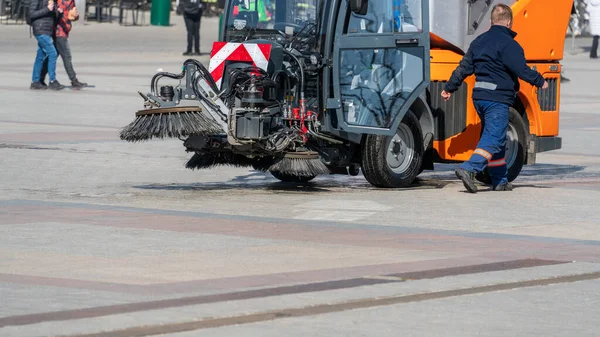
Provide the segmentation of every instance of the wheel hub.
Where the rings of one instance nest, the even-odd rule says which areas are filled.
[[[399,154],[400,155],[404,155],[405,152],[404,151],[403,147],[404,145],[402,141],[400,140],[393,140],[393,147],[391,151],[392,151],[397,158]]]
[[[390,139],[387,152],[386,158],[388,166],[396,173],[403,173],[412,161],[414,154],[413,149],[414,145],[414,141],[412,138],[412,132],[408,127],[402,124],[394,136]]]

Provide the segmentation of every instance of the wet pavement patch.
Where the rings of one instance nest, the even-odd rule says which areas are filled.
[[[294,194],[361,191],[396,192],[431,189],[441,189],[454,182],[441,180],[417,178],[413,184],[409,187],[403,188],[387,188],[385,189],[374,187],[365,180],[361,178],[341,176],[334,177],[326,176],[307,183],[289,183],[276,181],[268,175],[261,173],[251,173],[251,174],[237,177],[226,182],[213,182],[189,184],[162,184],[140,185],[133,186],[133,188],[144,190],[187,191],[203,192],[234,191],[246,192],[251,189],[254,192],[260,192]]]

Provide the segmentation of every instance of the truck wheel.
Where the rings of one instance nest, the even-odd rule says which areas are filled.
[[[509,111],[509,124],[506,137],[506,146],[505,159],[507,164],[508,174],[508,180],[511,181],[515,180],[520,173],[525,163],[527,148],[527,130],[523,119],[516,110],[511,107]],[[486,167],[484,171],[476,175],[476,179],[483,183],[488,184],[492,183],[491,177]]]
[[[377,187],[389,188],[406,187],[412,184],[414,180],[419,173],[424,152],[422,131],[419,122],[413,113],[409,111],[403,119],[396,132],[393,136],[367,135],[364,140],[362,146],[362,168],[363,174],[368,182]]]
[[[277,171],[270,171],[270,172],[274,177],[283,182],[298,183],[306,183],[310,181],[316,177],[317,176],[297,176],[279,172]]]

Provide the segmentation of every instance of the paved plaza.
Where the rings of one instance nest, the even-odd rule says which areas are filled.
[[[562,85],[560,130],[564,149],[538,155],[538,164],[524,168],[511,193],[482,192],[468,195],[453,175],[454,165],[437,165],[435,171],[424,173],[413,188],[384,190],[371,187],[362,176],[320,176],[308,185],[296,186],[279,182],[268,174],[234,167],[194,172],[183,167],[189,156],[179,140],[155,141],[132,144],[118,140],[118,130],[132,121],[142,102],[136,91],[149,92],[150,78],[159,70],[179,72],[185,58],[185,28],[182,18],[173,14],[170,27],[136,26],[92,22],[74,27],[70,40],[75,70],[91,87],[81,91],[37,92],[28,90],[37,46],[26,25],[0,25],[0,337],[67,336],[169,336],[173,337],[218,336],[424,336],[464,337],[475,336],[597,336],[600,323],[600,106],[600,61],[590,60],[586,52],[590,38],[565,41],[564,75],[571,80]],[[218,18],[206,18],[202,20],[201,61],[207,64],[212,42],[217,38]],[[70,84],[60,60],[57,67],[58,81]]]

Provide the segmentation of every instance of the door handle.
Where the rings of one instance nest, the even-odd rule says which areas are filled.
[[[415,38],[412,38],[408,39],[397,39],[395,40],[396,46],[414,46],[419,44],[419,39]]]

